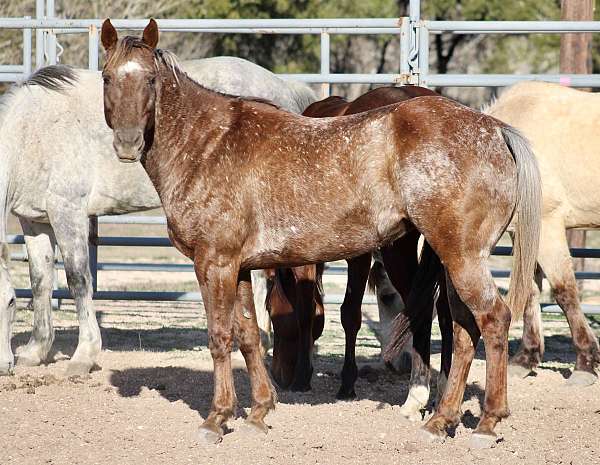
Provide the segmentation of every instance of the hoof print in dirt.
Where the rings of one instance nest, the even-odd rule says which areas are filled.
[[[216,431],[212,429],[205,427],[200,427],[198,431],[198,436],[199,442],[205,444],[209,445],[213,444],[217,444],[221,442],[223,438],[223,434],[222,431]]]
[[[495,447],[501,440],[495,435],[486,434],[478,433],[473,433],[469,441],[469,445],[471,449],[489,449]]]

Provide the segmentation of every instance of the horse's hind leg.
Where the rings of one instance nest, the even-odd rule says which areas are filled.
[[[538,260],[550,284],[557,302],[564,312],[570,327],[576,352],[576,359],[575,370],[567,383],[577,385],[587,385],[595,383],[597,379],[595,367],[600,361],[600,351],[597,338],[592,331],[581,309],[578,294],[577,286],[573,270],[572,261],[567,245],[565,229],[561,222],[552,223],[544,222],[542,226],[542,235],[540,241],[540,250]]]
[[[445,389],[437,406],[436,412],[422,429],[434,440],[445,440],[447,427],[456,425],[460,420],[460,406],[462,402],[468,374],[480,336],[480,331],[470,310],[462,301],[456,292],[449,277],[446,277],[448,299],[453,321],[453,359]]]
[[[358,375],[358,371],[356,363],[355,352],[357,335],[362,323],[362,314],[361,307],[370,269],[371,261],[371,254],[369,253],[347,260],[348,266],[348,279],[344,301],[341,307],[341,320],[345,335],[345,354],[344,363],[341,375],[342,383],[338,392],[336,398],[341,400],[346,399],[352,399],[356,397],[354,386]]]
[[[445,277],[445,273],[441,273],[439,280],[439,295],[436,304],[438,319],[441,335],[441,365],[437,381],[436,398],[436,406],[439,405],[446,386],[450,371],[452,360],[453,332],[451,310],[450,311],[447,286]]]
[[[249,272],[242,272],[238,281],[237,296],[235,306],[235,333],[238,344],[246,362],[251,384],[252,396],[252,411],[246,420],[247,424],[265,433],[269,430],[263,421],[268,411],[275,407],[276,398],[275,391],[270,381],[264,364],[260,347],[260,338],[253,298]]]
[[[463,398],[468,370],[472,361],[480,332],[483,337],[486,350],[486,390],[481,419],[474,433],[473,440],[477,446],[492,444],[495,440],[494,428],[497,422],[508,415],[506,369],[508,348],[507,337],[511,316],[510,311],[499,295],[484,260],[479,258],[471,260],[465,260],[458,265],[448,264],[449,279],[448,283],[452,313],[455,322],[454,345],[454,355],[447,386],[436,413],[425,426],[425,430],[438,437],[443,436],[447,427],[458,422],[461,402]],[[450,291],[451,283],[456,291],[456,295]],[[467,306],[461,305],[459,299]]]
[[[532,370],[536,368],[542,360],[544,351],[544,339],[542,325],[540,302],[540,296],[542,288],[543,273],[539,265],[536,268],[535,276],[532,284],[530,297],[525,307],[523,318],[523,335],[520,346],[516,354],[509,359],[509,375],[520,377],[524,377],[530,374]]]
[[[16,349],[17,364],[28,366],[36,366],[47,360],[54,340],[54,330],[52,322],[52,309],[51,302],[55,270],[54,265],[54,256],[55,242],[54,233],[50,225],[31,222],[20,218],[21,225],[24,233],[28,256],[29,268],[34,310],[33,327],[29,343]]]
[[[89,219],[82,211],[69,211],[62,207],[49,210],[49,215],[63,259],[69,289],[74,299],[78,315],[79,329],[78,345],[67,367],[67,375],[79,375],[88,373],[94,365],[101,350],[102,343],[100,330],[97,321],[92,299],[93,292],[91,275],[89,265],[89,251],[88,247]]]

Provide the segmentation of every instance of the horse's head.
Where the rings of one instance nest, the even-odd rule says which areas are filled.
[[[8,246],[4,243],[0,243],[0,375],[9,374],[14,366],[14,357],[10,346],[11,332],[11,328],[16,306],[16,301],[14,289],[11,282],[8,269],[8,265],[10,258]]]
[[[155,106],[159,83],[155,48],[158,42],[158,25],[152,18],[140,38],[128,36],[119,41],[117,32],[108,18],[102,25],[101,40],[107,54],[107,59],[102,73],[104,84],[104,110],[106,122],[114,132],[113,146],[121,162],[135,162],[140,160],[145,146],[151,139],[154,128]]]

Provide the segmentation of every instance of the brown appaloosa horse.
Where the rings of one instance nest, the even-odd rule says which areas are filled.
[[[522,311],[529,291],[538,246],[540,206],[539,171],[527,142],[517,131],[495,119],[441,97],[420,98],[347,117],[319,119],[299,116],[261,102],[212,92],[184,75],[172,54],[158,49],[158,25],[151,19],[141,38],[127,37],[119,41],[115,29],[108,20],[103,24],[101,39],[108,56],[103,70],[105,119],[113,130],[115,151],[122,162],[142,162],[164,205],[171,242],[194,263],[207,315],[210,352],[214,362],[214,395],[211,411],[200,428],[200,437],[207,442],[220,441],[225,423],[235,412],[236,398],[230,359],[234,336],[246,361],[251,384],[252,408],[245,424],[267,433],[264,417],[275,404],[275,393],[263,362],[251,289],[250,270],[324,262],[364,254],[398,238],[414,227],[424,236],[446,268],[454,289],[476,324],[471,334],[455,319],[454,355],[448,383],[437,411],[424,428],[432,437],[445,437],[447,427],[457,423],[467,375],[480,330],[486,347],[487,367],[486,393],[481,419],[473,436],[478,442],[495,442],[494,425],[509,414],[506,389],[507,335],[512,313],[499,294],[487,266],[491,250],[517,210],[519,215],[515,243],[515,261],[509,299],[513,311]]]
[[[306,391],[311,389],[312,365],[312,351],[314,342],[323,333],[324,313],[319,285],[323,268],[317,270],[316,265],[305,265],[300,267],[266,271],[270,278],[267,304],[273,325],[274,339],[271,373],[280,388],[296,391]],[[340,314],[346,340],[344,365],[341,374],[342,383],[336,397],[340,399],[351,399],[356,397],[354,386],[358,375],[355,356],[356,337],[361,326],[362,316],[361,307],[371,264],[371,253],[348,259],[348,275],[346,291]],[[305,109],[303,116],[324,117],[350,115],[421,96],[439,96],[434,91],[418,86],[382,87],[368,92],[351,102],[339,96],[332,96],[312,104]],[[382,248],[382,256],[390,271],[389,276],[405,303],[417,265],[417,253],[418,231],[414,230],[406,234],[389,246]],[[450,326],[444,329],[452,330]]]

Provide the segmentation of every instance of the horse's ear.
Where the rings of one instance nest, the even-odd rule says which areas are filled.
[[[101,39],[104,49],[107,51],[111,50],[116,44],[118,40],[118,35],[116,30],[109,19],[106,19],[103,23],[101,31]]]
[[[7,243],[2,242],[0,245],[0,263],[7,267],[10,261],[10,251]]]
[[[155,20],[152,17],[143,32],[142,39],[144,43],[153,49],[155,49],[158,43],[159,37],[159,33],[158,26]]]

